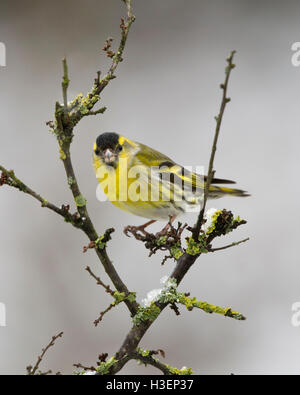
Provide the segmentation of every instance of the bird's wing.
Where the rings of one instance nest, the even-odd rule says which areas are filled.
[[[138,162],[148,167],[156,168],[155,172],[159,177],[161,179],[166,180],[172,184],[179,186],[184,185],[185,188],[194,192],[204,189],[205,184],[207,180],[207,176],[200,175],[187,169],[173,161],[171,158],[141,143],[136,143],[140,146],[136,153],[134,162]],[[225,179],[213,178],[211,185],[212,184],[234,184],[234,181]]]
[[[167,156],[143,144],[139,143],[137,143],[139,147],[135,155],[136,160],[143,164],[147,166],[152,167],[160,166],[163,162],[168,162],[170,166],[171,165],[177,164],[173,161]]]

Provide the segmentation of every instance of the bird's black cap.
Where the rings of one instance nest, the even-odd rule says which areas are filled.
[[[120,136],[116,133],[111,133],[107,132],[102,134],[97,137],[96,142],[97,147],[101,150],[104,150],[108,148],[113,149],[118,145],[119,137]]]

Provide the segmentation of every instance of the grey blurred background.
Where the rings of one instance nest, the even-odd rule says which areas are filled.
[[[215,164],[217,176],[235,179],[240,187],[253,194],[249,199],[226,198],[209,203],[209,207],[226,208],[248,220],[248,224],[215,243],[221,245],[250,236],[249,242],[235,248],[200,257],[179,288],[211,303],[232,307],[247,316],[247,321],[239,322],[199,311],[184,311],[178,318],[170,309],[166,309],[141,342],[141,347],[165,350],[167,362],[179,368],[184,365],[201,374],[300,373],[300,329],[291,326],[292,304],[300,300],[298,244],[299,230],[298,212],[299,190],[298,178],[300,69],[291,64],[291,43],[300,40],[300,4],[296,1],[252,1],[232,0],[220,1],[134,0],[134,12],[137,18],[130,34],[124,60],[117,72],[117,77],[102,94],[102,104],[109,108],[103,116],[83,120],[77,128],[72,153],[81,188],[88,200],[90,213],[100,233],[110,226],[117,227],[107,250],[128,288],[136,291],[140,301],[150,289],[159,287],[159,278],[170,273],[174,265],[171,261],[162,267],[160,254],[149,259],[143,245],[123,235],[122,228],[128,224],[140,224],[144,220],[119,210],[108,203],[97,202],[95,194],[97,185],[91,164],[92,144],[98,134],[105,131],[116,131],[160,150],[184,165],[207,165],[221,92],[218,86],[224,79],[225,58],[233,48],[238,51],[229,90],[232,100],[225,113]],[[105,282],[109,282],[92,251],[83,255],[82,248],[87,241],[84,235],[69,226],[53,213],[41,208],[33,199],[6,187],[0,189],[0,301],[7,307],[7,326],[0,328],[0,374],[23,374],[27,365],[34,362],[40,350],[58,330],[66,334],[48,354],[41,368],[70,373],[73,363],[93,364],[101,351],[112,354],[118,349],[131,325],[126,307],[121,305],[107,315],[97,329],[92,322],[112,301],[83,269],[89,264]],[[17,175],[48,199],[59,204],[71,202],[55,140],[44,123],[53,118],[54,102],[61,99],[61,58],[67,55],[71,80],[69,96],[88,91],[98,69],[105,71],[110,64],[101,50],[106,37],[119,38],[119,19],[125,12],[120,0],[21,0],[0,0],[0,39],[7,47],[7,67],[0,67],[0,163],[15,170]],[[155,369],[138,366],[133,360],[121,372],[125,374],[157,373]],[[196,215],[190,215],[183,219],[193,224]]]

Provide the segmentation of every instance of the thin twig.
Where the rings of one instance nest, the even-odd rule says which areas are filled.
[[[94,321],[94,324],[97,328],[98,324],[102,321],[104,315],[109,312],[112,308],[116,306],[116,303],[111,303],[104,311],[100,312],[100,316]]]
[[[249,238],[246,238],[237,242],[234,242],[228,245],[222,247],[216,248],[211,248],[207,250],[210,252],[214,252],[227,249],[232,247],[237,246],[242,243],[246,242],[251,238],[247,237]]]
[[[50,342],[46,347],[42,349],[42,353],[39,355],[36,363],[33,368],[29,367],[28,368],[28,375],[34,375],[37,371],[41,362],[42,362],[43,358],[50,347],[54,346],[55,342],[58,338],[62,337],[63,333],[64,332],[60,332],[60,333],[52,337],[51,341]]]
[[[127,9],[127,14],[126,23],[122,18],[121,28],[121,32],[122,34],[120,44],[115,56],[114,56],[112,64],[106,77],[106,78],[111,79],[119,63],[123,60],[122,57],[127,38],[129,31],[130,28],[135,19],[135,18],[132,13],[132,0],[127,0],[123,1],[125,2]]]
[[[109,293],[112,296],[114,296],[114,291],[112,291],[109,285],[105,285],[101,280],[100,278],[95,275],[89,266],[88,266],[84,269],[96,280],[97,284],[98,285],[102,286],[105,290],[105,292]]]
[[[112,40],[108,39],[104,48],[111,59],[112,57],[112,62],[106,75],[100,80],[100,72],[97,73],[97,77],[94,82],[95,82],[93,87],[86,97],[91,103],[89,107],[89,113],[83,114],[79,111],[76,111],[72,116],[72,121],[73,125],[79,122],[81,118],[87,115],[95,115],[91,111],[95,105],[100,99],[99,95],[109,83],[112,80],[116,78],[115,72],[119,64],[119,63],[123,61],[123,55],[129,32],[132,24],[135,20],[135,17],[132,12],[132,0],[123,0],[127,11],[126,20],[123,18],[121,18],[121,37],[120,42],[118,48],[116,52],[112,52],[110,49]]]
[[[204,216],[206,204],[208,197],[210,185],[212,181],[214,175],[214,171],[213,167],[215,155],[217,147],[217,143],[221,126],[222,120],[226,105],[230,100],[227,96],[227,91],[229,79],[231,71],[235,66],[232,62],[234,55],[236,51],[232,51],[230,55],[227,59],[227,66],[225,70],[226,77],[224,83],[219,86],[223,91],[222,99],[219,113],[216,119],[216,127],[210,158],[208,171],[207,178],[204,191],[203,202],[195,227],[193,231],[193,236],[194,240],[198,239]]]
[[[66,58],[63,58],[63,66],[64,72],[62,84],[63,96],[64,110],[65,114],[67,114],[68,108],[67,95],[67,91],[69,84],[70,81],[68,77],[68,68]]]
[[[107,107],[103,107],[95,111],[88,111],[90,112],[86,115],[95,115],[102,114],[106,111]]]
[[[73,364],[73,366],[79,369],[81,369],[85,371],[89,371],[96,372],[96,368],[94,366],[90,366],[90,367],[84,365],[80,363],[75,363],[77,364]]]
[[[86,366],[81,363],[77,363],[72,365],[77,368],[82,369],[86,372],[87,371],[91,371],[96,373],[96,368],[93,366]],[[108,353],[100,353],[98,357],[97,366],[99,366],[102,362],[106,362],[106,358],[107,360]]]
[[[57,207],[56,205],[50,202],[44,198],[39,194],[33,190],[23,182],[17,178],[12,170],[8,170],[0,165],[0,171],[4,174],[6,179],[2,185],[6,184],[11,187],[15,188],[31,196],[35,199],[40,202],[42,207],[45,207],[53,211],[63,217],[69,222],[74,222],[74,218],[72,214],[71,215],[67,209],[66,211],[66,206],[62,206],[62,208]]]
[[[146,365],[150,365],[160,370],[161,370],[164,375],[172,375],[172,374],[169,367],[165,364],[161,362],[157,359],[152,357],[151,355],[147,356],[143,356],[137,352],[131,354],[132,359],[138,360],[142,362],[142,363]]]

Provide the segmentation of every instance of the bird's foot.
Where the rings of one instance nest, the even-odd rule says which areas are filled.
[[[163,229],[155,234],[156,238],[159,238],[167,235],[168,232],[170,227],[170,226],[169,222]]]
[[[147,233],[144,229],[144,228],[137,226],[133,226],[129,225],[125,227],[124,226],[123,232],[127,237],[131,237],[129,236],[132,235],[136,238],[138,238],[139,232],[140,232],[145,235]]]
[[[181,246],[181,238],[183,231],[187,228],[187,224],[183,224],[179,222],[176,227],[170,222],[159,232],[155,234],[147,232],[145,229],[145,225],[139,226],[125,226],[124,231],[125,235],[129,237],[132,236],[137,240],[142,241],[147,249],[150,250],[149,256],[151,256],[160,250],[163,251],[169,251],[170,253],[163,258],[162,264],[164,264],[167,259],[173,259],[177,260],[182,254],[184,250]]]
[[[123,233],[128,237],[130,237],[130,232],[135,238],[140,239],[141,239],[141,234],[140,236],[139,232],[143,234],[142,235],[146,236],[150,234],[145,230],[146,227],[155,222],[155,220],[151,220],[144,224],[139,226],[133,226],[129,225],[125,227],[124,226]]]
[[[170,228],[171,230],[173,229],[173,225],[172,224],[176,217],[176,216],[171,217],[170,215],[169,221],[161,231],[155,234],[157,235],[154,235],[158,238],[164,236],[166,236],[168,233]]]

